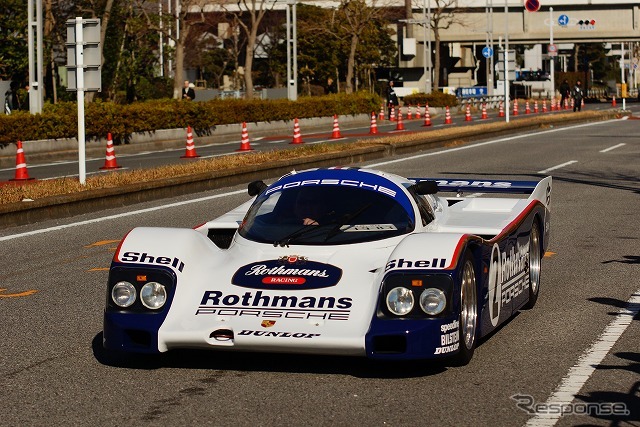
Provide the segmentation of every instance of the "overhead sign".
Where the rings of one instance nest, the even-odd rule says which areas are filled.
[[[563,27],[568,25],[569,23],[569,19],[568,15],[564,14],[563,14],[559,16],[558,20],[558,24]]]
[[[541,6],[540,1],[538,0],[524,0],[524,6],[527,11],[531,12],[535,12],[539,10]]]

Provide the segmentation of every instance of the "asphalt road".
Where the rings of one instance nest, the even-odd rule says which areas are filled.
[[[370,123],[363,127],[339,125],[342,138],[332,139],[332,129],[328,128],[324,131],[301,129],[303,142],[307,145],[323,143],[346,142],[388,135],[396,135],[403,132],[428,132],[445,127],[465,126],[505,120],[499,117],[496,110],[488,110],[488,119],[482,120],[479,112],[473,112],[472,121],[465,121],[464,113],[453,114],[451,125],[445,125],[443,114],[432,116],[432,127],[424,127],[424,115],[419,120],[414,117],[411,121],[406,118],[407,108],[404,108],[403,130],[397,130],[397,123],[384,120],[377,122],[378,135],[370,135]],[[143,150],[133,153],[119,153],[119,146],[115,147],[116,162],[120,169],[99,169],[105,165],[105,153],[98,156],[88,156],[86,160],[86,172],[87,176],[113,172],[120,172],[133,169],[151,168],[171,164],[182,164],[196,160],[191,158],[181,158],[186,152],[185,145],[159,150],[147,151]],[[29,153],[25,152],[28,176],[37,179],[45,179],[69,177],[77,177],[79,168],[77,158],[73,160],[56,160],[36,161],[29,157]],[[252,151],[239,152],[241,145],[241,134],[222,143],[203,144],[195,135],[194,144],[198,159],[203,159],[241,153],[248,153]],[[292,144],[293,132],[265,137],[255,137],[250,134],[250,148],[255,151],[281,150],[298,147]],[[15,166],[0,167],[0,184],[15,177]],[[525,114],[521,109],[517,117],[511,112],[510,120],[515,121],[526,118],[542,115],[542,105],[538,104],[540,113]],[[599,110],[612,108],[609,103],[586,104],[584,110]],[[566,112],[563,110],[544,113],[548,115]],[[534,105],[529,105],[532,112]],[[135,148],[129,145],[129,149]]]
[[[436,149],[368,164],[373,167],[408,176],[441,176],[528,179],[550,174],[554,177],[552,200],[552,240],[542,265],[541,294],[535,309],[522,312],[479,346],[469,366],[452,368],[441,364],[422,363],[382,364],[355,358],[183,351],[170,353],[154,360],[113,363],[101,349],[102,314],[108,265],[119,240],[130,228],[138,225],[192,227],[225,212],[248,199],[244,187],[226,188],[206,193],[26,226],[0,230],[0,382],[0,424],[4,426],[47,425],[366,425],[509,426],[543,422],[543,412],[555,404],[571,402],[577,412],[588,403],[603,402],[600,415],[551,416],[547,425],[640,425],[640,298],[640,279],[640,229],[637,224],[640,188],[640,159],[639,120],[616,120],[516,135],[452,148]],[[614,403],[627,414],[618,418],[606,414]],[[537,409],[537,417],[526,411]]]

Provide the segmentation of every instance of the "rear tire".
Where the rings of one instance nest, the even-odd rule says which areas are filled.
[[[528,289],[529,298],[524,307],[526,309],[532,309],[535,305],[538,298],[540,286],[540,278],[542,253],[541,252],[540,229],[537,219],[534,219],[531,230],[529,240],[529,290]]]
[[[454,364],[458,366],[463,366],[468,364],[473,356],[477,340],[478,314],[476,276],[472,255],[467,251],[461,273],[460,286],[460,304],[459,327],[460,337],[458,354],[453,358]]]

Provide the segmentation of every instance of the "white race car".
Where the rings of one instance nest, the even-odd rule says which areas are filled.
[[[249,184],[249,194],[255,198],[224,215],[193,229],[139,227],[128,232],[116,251],[109,274],[103,336],[104,348],[114,351],[156,353],[179,348],[204,348],[214,350],[277,352],[364,356],[376,359],[422,359],[450,357],[458,364],[469,363],[478,339],[490,333],[520,309],[534,307],[540,287],[541,260],[549,241],[551,177],[530,181],[407,178],[373,170],[353,168],[328,168],[292,172],[269,186],[260,181]],[[463,193],[512,193],[490,197],[464,197]],[[437,193],[459,193],[445,197]]]

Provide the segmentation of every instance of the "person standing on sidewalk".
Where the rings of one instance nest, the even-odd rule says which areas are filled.
[[[573,111],[576,112],[576,111],[580,112],[581,111],[581,107],[584,96],[584,92],[582,87],[581,86],[581,81],[579,80],[578,79],[572,91],[571,95],[574,101]]]
[[[397,107],[399,104],[398,98],[396,93],[395,93],[393,80],[392,82],[391,80],[387,89],[387,103],[388,111],[387,113],[389,121],[391,118],[391,109]]]

